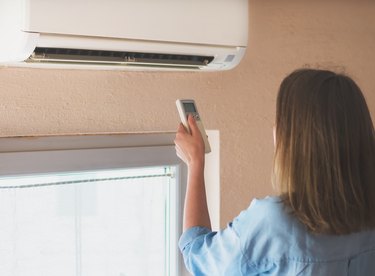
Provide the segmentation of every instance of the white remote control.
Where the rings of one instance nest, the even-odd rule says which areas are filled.
[[[176,101],[176,105],[180,116],[181,121],[185,127],[188,131],[190,134],[190,130],[188,124],[188,115],[190,114],[194,117],[203,139],[205,147],[205,153],[210,153],[211,149],[208,140],[202,121],[195,103],[194,100],[190,99],[180,99]]]

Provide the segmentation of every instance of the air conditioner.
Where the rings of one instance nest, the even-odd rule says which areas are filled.
[[[236,66],[244,55],[247,46],[248,26],[248,0],[0,0],[0,65],[51,68],[130,69],[139,70],[190,70],[213,71],[230,69]]]

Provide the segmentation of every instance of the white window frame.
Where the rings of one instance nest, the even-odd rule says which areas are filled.
[[[187,171],[186,167],[176,155],[173,141],[175,133],[153,133],[151,134],[120,134],[98,135],[58,136],[26,137],[0,138],[0,176],[11,176],[78,171],[87,171],[121,169],[125,168],[169,165],[176,166],[176,182],[181,185],[176,185],[174,192],[177,197],[177,206],[171,215],[177,223],[169,229],[170,233],[175,233],[175,237],[171,239],[170,250],[170,263],[169,268],[171,276],[186,275],[181,254],[179,252],[177,243],[182,231],[183,206],[186,187]]]

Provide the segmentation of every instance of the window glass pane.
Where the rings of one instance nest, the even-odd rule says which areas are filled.
[[[176,237],[169,235],[170,226],[175,223],[169,209],[176,207],[176,196],[171,191],[171,187],[175,186],[174,167],[156,167],[121,170],[42,175],[0,178],[0,259],[0,275],[30,276],[51,275],[61,276],[72,275],[80,276],[111,275],[121,276],[134,275],[168,275],[169,268],[170,240]]]

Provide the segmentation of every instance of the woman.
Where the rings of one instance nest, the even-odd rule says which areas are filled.
[[[206,202],[204,183],[204,147],[200,133],[193,118],[189,117],[190,135],[181,124],[177,132],[175,141],[177,155],[188,165],[188,183],[185,201],[184,220],[184,230],[179,243],[188,270],[195,275],[375,275],[375,137],[374,128],[367,105],[361,91],[352,79],[341,74],[323,70],[301,69],[292,73],[283,80],[278,93],[276,111],[276,125],[274,130],[275,150],[273,179],[280,196],[253,200],[248,209],[244,211],[222,230],[218,232],[212,232]]]

